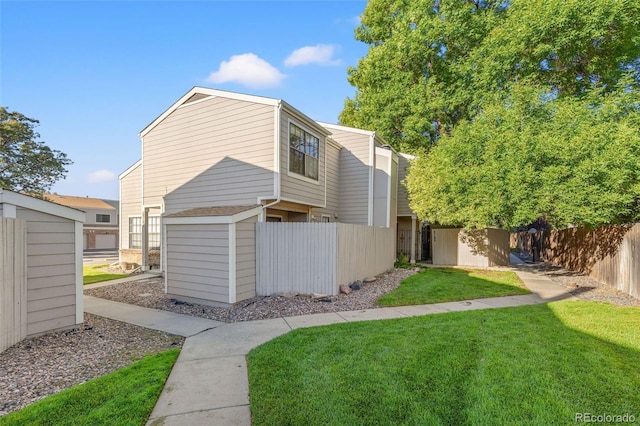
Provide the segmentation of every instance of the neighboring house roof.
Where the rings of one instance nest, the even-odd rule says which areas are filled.
[[[117,210],[113,206],[100,199],[95,198],[71,196],[54,194],[44,194],[47,200],[57,204],[82,210],[84,208],[100,209]]]
[[[85,212],[75,208],[70,207],[22,194],[7,190],[0,189],[0,204],[7,204],[38,211],[79,222],[85,222]],[[7,218],[6,212],[3,212]]]
[[[308,121],[310,125],[314,125],[314,129],[326,136],[332,134],[320,124],[281,99],[271,98],[226,91],[196,86],[184,95],[142,130],[139,134],[141,138],[150,131],[177,109],[186,104],[198,102],[214,97],[221,97],[277,107],[281,106],[287,109],[287,111],[293,115],[304,119]]]
[[[259,205],[246,205],[242,206],[225,206],[213,207],[195,208],[164,216],[168,218],[177,217],[199,217],[206,216],[210,217],[219,216],[230,216],[250,210],[261,206]]]

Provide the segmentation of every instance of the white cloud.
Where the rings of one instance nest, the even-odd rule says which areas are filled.
[[[90,173],[87,178],[88,182],[95,183],[111,181],[116,179],[115,173],[105,169],[103,169]]]
[[[246,86],[255,89],[274,87],[278,86],[286,76],[270,64],[253,53],[244,53],[246,54],[234,55],[227,61],[222,61],[219,67],[218,71],[212,72],[207,79],[207,82],[219,84],[220,83],[235,82]]]
[[[334,59],[333,56],[336,52],[336,46],[323,44],[319,44],[315,46],[306,46],[295,50],[285,59],[285,66],[292,67],[314,63],[322,65],[338,65],[342,62],[338,59]]]

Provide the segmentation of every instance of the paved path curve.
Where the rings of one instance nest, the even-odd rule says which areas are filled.
[[[224,323],[151,309],[85,296],[85,311],[94,314],[137,325],[187,337],[177,360],[149,420],[147,425],[199,425],[203,424],[250,425],[249,390],[245,355],[253,348],[294,329],[345,322],[398,318],[448,312],[509,307],[544,303],[555,300],[576,299],[566,289],[547,278],[527,271],[526,266],[516,266],[515,271],[532,293],[527,295],[501,297],[425,305],[372,309],[333,313],[325,313],[274,319],[232,323]]]

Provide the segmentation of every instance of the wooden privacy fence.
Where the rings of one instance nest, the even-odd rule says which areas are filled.
[[[394,230],[390,228],[372,227],[338,223],[285,223],[261,222],[256,224],[256,294],[261,295],[292,292],[303,294],[313,294],[336,295],[339,291],[339,285],[377,275],[393,267],[395,258],[394,247]]]
[[[531,252],[533,246],[540,251],[541,258],[552,263],[563,267],[569,270],[587,273],[591,277],[601,282],[630,294],[635,297],[640,298],[640,223],[633,224],[605,226],[592,230],[581,228],[574,228],[546,231],[532,235],[526,232],[511,234],[511,246],[526,250]]]
[[[26,338],[27,334],[27,243],[26,222],[20,219],[0,218],[0,352]]]

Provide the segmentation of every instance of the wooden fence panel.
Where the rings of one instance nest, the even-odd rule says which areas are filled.
[[[293,223],[261,222],[256,224],[256,291],[258,295],[269,295],[279,293],[294,292],[304,294],[336,294],[336,223]]]
[[[261,222],[256,224],[256,291],[258,295],[266,295],[291,292],[303,294],[318,294],[335,295],[339,293],[339,284],[347,284],[354,281],[379,274],[393,267],[395,257],[393,229],[336,223],[287,223]]]
[[[605,226],[592,230],[574,228],[546,231],[532,235],[524,232],[511,235],[511,246],[526,250],[530,252],[532,248],[532,242],[540,251],[542,259],[563,267],[569,270],[586,273],[591,277],[603,283],[640,298],[640,223],[634,224]]]
[[[2,218],[0,222],[0,345],[0,352],[26,338],[27,334],[27,244],[26,222],[20,219]]]

